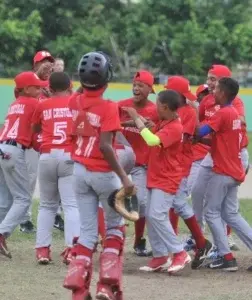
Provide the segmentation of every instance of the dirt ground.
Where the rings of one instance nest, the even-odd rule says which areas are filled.
[[[252,295],[251,282],[252,274],[247,272],[245,268],[252,264],[252,258],[249,252],[243,247],[241,251],[237,252],[237,256],[240,268],[237,273],[225,273],[221,271],[214,271],[206,269],[192,271],[189,266],[178,275],[174,276],[169,276],[168,274],[146,273],[139,272],[138,268],[146,263],[147,259],[135,257],[131,250],[132,240],[128,240],[125,260],[124,275],[124,300],[142,300],[146,299],[165,300],[169,299],[178,300],[182,299],[191,300],[243,300],[252,299]],[[13,257],[12,261],[0,256],[0,272],[1,276],[0,295],[0,300],[71,300],[71,294],[61,286],[66,272],[66,268],[61,262],[59,255],[62,249],[63,239],[58,239],[53,248],[53,264],[46,266],[37,266],[34,255],[34,237],[30,237],[28,241],[17,237],[10,239],[9,246],[11,248]],[[95,295],[95,285],[97,280],[98,254],[94,254],[95,270],[92,282],[92,286],[91,291],[94,298]]]

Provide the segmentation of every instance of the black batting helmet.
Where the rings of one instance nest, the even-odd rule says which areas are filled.
[[[81,83],[83,87],[88,89],[95,90],[99,89],[103,87],[112,79],[113,75],[112,65],[109,57],[102,52],[98,51],[96,52],[90,52],[84,55],[81,59],[78,66],[78,72]]]

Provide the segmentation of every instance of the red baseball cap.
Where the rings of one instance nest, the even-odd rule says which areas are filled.
[[[16,85],[16,88],[20,88],[20,89],[25,87],[32,86],[46,87],[49,84],[47,83],[49,82],[40,80],[39,77],[33,72],[29,71],[27,72],[23,72],[17,75],[14,80]]]
[[[223,65],[212,65],[212,66],[208,72],[209,73],[210,73],[215,76],[219,78],[224,77],[230,77],[232,76],[232,72],[231,71],[227,66]]]
[[[155,93],[155,91],[153,87],[154,83],[154,77],[151,73],[146,70],[140,70],[134,75],[133,82],[138,81],[144,83],[152,88],[151,94],[152,93],[156,94]]]
[[[208,89],[208,85],[207,84],[203,84],[199,86],[196,91],[196,95],[198,98],[199,94]]]
[[[173,90],[181,94],[189,100],[192,101],[194,101],[198,98],[191,92],[190,85],[190,81],[185,78],[181,76],[173,76],[169,77],[165,86],[163,86],[167,89]]]
[[[35,63],[43,61],[44,59],[48,59],[49,61],[53,63],[55,60],[53,56],[47,51],[40,51],[36,53],[33,59],[33,63],[35,64]]]

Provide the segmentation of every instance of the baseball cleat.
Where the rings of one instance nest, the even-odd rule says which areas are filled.
[[[117,300],[116,297],[116,296],[113,292],[111,286],[99,283],[97,284],[97,288],[96,299],[99,300]]]
[[[231,234],[229,235],[228,236],[228,243],[231,251],[239,251],[240,249],[239,248],[235,243]]]
[[[189,237],[185,242],[184,246],[184,250],[187,252],[189,252],[193,250],[195,250],[196,246],[195,241],[192,237]]]
[[[247,270],[248,272],[252,272],[252,266],[251,266],[247,268]]]
[[[215,246],[213,246],[211,251],[209,253],[207,258],[211,260],[216,260],[220,258],[219,252],[217,247]]]
[[[204,248],[198,249],[197,248],[196,253],[191,265],[192,270],[193,269],[197,269],[204,265],[205,260],[208,258],[208,254],[209,254],[213,247],[212,243],[210,241],[206,240],[206,243]]]
[[[182,252],[174,254],[172,261],[172,263],[168,268],[168,273],[175,273],[185,268],[185,266],[191,262],[191,258],[187,253],[186,251],[182,251]]]
[[[8,249],[6,242],[6,240],[4,236],[0,234],[0,254],[1,254],[9,258],[10,260],[12,257],[12,256],[9,250]]]
[[[34,225],[31,221],[27,221],[21,224],[20,225],[20,232],[27,233],[32,233],[36,232],[36,230]]]
[[[39,247],[41,248],[36,248],[36,254],[37,262],[41,265],[45,265],[49,264],[52,260],[51,258],[50,247]]]
[[[139,269],[140,271],[149,272],[159,272],[166,271],[167,273],[167,268],[170,267],[171,263],[172,263],[172,259],[169,257],[166,256],[162,257],[152,258],[149,262],[147,266],[140,267]]]
[[[59,230],[63,232],[64,232],[64,221],[61,216],[57,214],[55,218],[54,227]]]
[[[142,238],[137,245],[134,246],[134,252],[137,256],[144,257],[148,257],[152,256],[152,251],[148,251],[146,247],[146,239],[144,238]]]
[[[211,269],[220,269],[229,272],[236,272],[238,269],[238,267],[236,259],[234,258],[231,260],[227,260],[223,257],[220,258],[210,264],[209,267]]]
[[[71,247],[67,247],[61,254],[61,255],[63,258],[63,263],[67,265],[69,265],[73,258],[71,250],[73,249]]]

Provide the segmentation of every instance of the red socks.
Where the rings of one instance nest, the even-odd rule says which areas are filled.
[[[98,212],[98,233],[101,237],[103,241],[106,235],[106,230],[105,221],[103,209],[102,207],[99,207]]]
[[[227,224],[227,235],[228,237],[231,233],[232,232],[231,227],[230,228]]]
[[[169,218],[174,231],[177,236],[178,234],[178,229],[179,217],[175,212],[174,208],[170,208],[169,213]]]
[[[139,242],[142,238],[144,234],[145,226],[145,217],[141,217],[140,219],[139,217],[139,220],[135,222],[135,240],[134,247],[136,247],[139,243]]]
[[[227,253],[229,254],[224,255],[224,259],[228,261],[230,261],[234,259],[233,254],[231,253]]]
[[[195,217],[196,216],[192,216],[191,218],[184,220],[184,221],[188,228],[191,232],[192,235],[195,240],[196,246],[198,249],[203,248],[204,248],[206,244],[206,240],[201,230],[200,226],[199,226]]]

